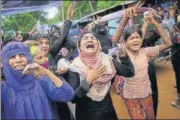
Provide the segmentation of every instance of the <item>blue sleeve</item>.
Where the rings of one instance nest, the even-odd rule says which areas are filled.
[[[4,119],[5,119],[5,112],[4,103],[6,100],[7,102],[9,98],[7,97],[8,95],[7,90],[7,86],[4,81],[1,81],[1,118]]]
[[[63,80],[63,82],[62,86],[58,87],[55,86],[49,78],[44,76],[40,81],[40,83],[42,87],[43,90],[50,99],[54,101],[65,102],[71,101],[74,97],[74,92],[72,88],[67,82]]]

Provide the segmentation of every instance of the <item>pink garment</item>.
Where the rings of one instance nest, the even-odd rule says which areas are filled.
[[[92,99],[94,101],[102,101],[106,95],[109,90],[109,89],[111,85],[111,81],[114,76],[116,72],[113,64],[112,59],[111,57],[103,53],[100,54],[100,55],[102,59],[100,59],[101,63],[100,65],[104,65],[106,68],[105,72],[101,75],[95,80],[93,82],[88,93],[86,95]],[[70,70],[79,74],[80,76],[80,81],[85,80],[86,80],[87,76],[88,69],[87,64],[84,63],[80,57],[76,57],[70,65]]]
[[[95,52],[93,56],[91,53],[91,55],[83,53],[83,51],[80,51],[78,47],[79,55],[79,56],[74,59],[72,63],[71,63],[69,68],[70,68],[71,71],[76,72],[80,75],[80,80],[84,80],[87,78],[88,68],[88,67],[91,69],[98,68],[103,65],[107,68],[106,69],[105,72],[101,75],[95,80],[93,81],[89,91],[86,95],[94,101],[102,101],[106,95],[109,90],[109,89],[111,85],[111,81],[114,76],[116,72],[113,64],[112,59],[111,57],[101,52],[101,46],[99,42],[99,48],[96,53]]]
[[[115,69],[111,62],[110,58],[106,57],[103,57],[103,56],[105,55],[100,52],[101,48],[100,48],[94,56],[90,56],[86,54],[84,54],[81,52],[79,52],[79,56],[82,61],[86,66],[86,67],[90,67],[88,68],[92,69],[101,67],[104,63],[104,66],[105,64],[107,70],[97,79],[99,80],[96,80],[92,83],[98,83],[98,82],[102,84],[102,83],[106,83],[110,81],[115,74],[115,72],[116,74]],[[84,67],[79,68],[81,69],[85,69],[81,71],[83,72],[82,73],[83,75],[87,77],[87,69],[82,68]],[[104,62],[103,64],[103,60],[104,59],[108,59],[110,60],[107,60],[107,62],[105,62],[106,60]],[[102,57],[104,58],[102,60]]]
[[[81,53],[83,52],[79,52],[79,56],[84,63],[90,68],[93,69],[97,67],[100,67],[102,64],[101,65],[102,61],[101,59],[102,57],[99,51],[95,54],[96,55],[90,56],[86,54]]]
[[[40,65],[47,69],[48,69],[49,65],[48,61],[46,61],[40,64]]]
[[[83,63],[79,63],[79,64],[83,64],[84,63],[86,67],[89,67],[91,69],[98,68],[102,66],[103,65],[107,66],[106,67],[106,71],[97,79],[99,80],[96,80],[92,83],[106,83],[110,81],[112,79],[116,72],[113,64],[111,60],[108,56],[101,52],[101,45],[99,41],[98,40],[99,46],[99,48],[94,55],[91,55],[83,53],[83,51],[78,50],[79,52],[79,56]],[[86,69],[83,67],[79,68],[80,69],[84,69],[82,70],[81,70],[84,75],[82,76],[87,76],[87,69]]]
[[[139,98],[144,98],[148,96],[153,93],[152,92],[149,78],[148,71],[148,64],[149,60],[150,60],[158,54],[159,54],[159,46],[154,46],[156,47],[152,47],[142,48],[141,47],[140,52],[138,56],[135,56],[128,51],[128,54],[134,66],[135,70],[135,76],[130,78],[125,78],[124,76],[124,80],[123,93],[124,98],[130,99]]]

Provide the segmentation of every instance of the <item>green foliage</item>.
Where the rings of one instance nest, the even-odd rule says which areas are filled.
[[[82,1],[76,1],[76,11],[73,17],[73,20],[82,18],[84,16],[92,13],[92,9],[91,8],[88,0],[84,0]],[[94,12],[100,10],[108,8],[112,6],[120,3],[122,1],[94,1],[96,2],[92,2],[92,5]],[[64,9],[64,17],[66,17],[68,8],[69,4],[70,6],[71,1],[64,1],[63,7]],[[63,16],[62,9],[61,9],[59,13],[62,16]],[[59,20],[63,20],[63,19],[61,16],[61,19]]]
[[[16,31],[19,30],[25,32],[26,32],[30,31],[35,23],[40,19],[41,23],[45,23],[49,25],[53,24],[54,23],[59,22],[66,18],[68,7],[70,5],[71,1],[64,1],[63,4],[63,11],[61,7],[59,7],[59,10],[55,17],[52,19],[46,19],[45,16],[47,13],[40,11],[25,13],[13,15],[9,15],[2,18],[3,28],[6,32],[6,30],[11,30],[11,29]],[[85,0],[81,1],[76,1],[77,4],[76,5],[77,10],[76,10],[74,15],[72,20],[79,19],[84,16],[92,13],[92,9],[91,8],[88,0]],[[96,1],[90,2],[92,3],[93,11],[96,11],[108,8],[112,6],[120,3],[122,1],[100,1],[94,0]]]
[[[44,17],[42,17],[46,14],[45,13],[38,11],[36,12],[32,12],[19,14],[13,15],[9,15],[2,18],[3,25],[3,29],[6,31],[11,29],[17,31],[22,31],[27,32],[31,30],[34,25],[35,25],[38,20],[39,19],[40,19],[42,23],[46,23],[46,21]]]
[[[120,3],[122,1],[99,1],[98,0],[97,5],[98,10],[105,9],[112,6]]]

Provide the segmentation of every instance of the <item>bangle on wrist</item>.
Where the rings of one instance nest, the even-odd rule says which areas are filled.
[[[123,30],[125,29],[123,27],[119,25],[118,28],[118,29]]]

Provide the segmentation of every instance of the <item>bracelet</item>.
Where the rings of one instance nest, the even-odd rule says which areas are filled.
[[[119,25],[118,28],[118,29],[123,30],[125,29]]]

